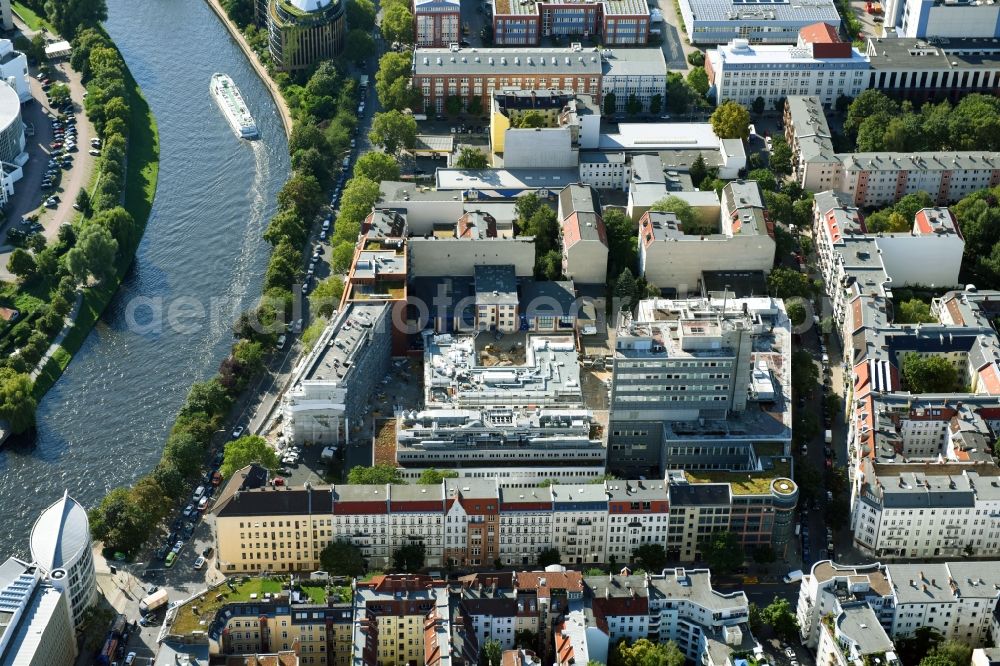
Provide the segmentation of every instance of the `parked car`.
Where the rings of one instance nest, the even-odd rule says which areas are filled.
[[[245,428],[241,425],[236,427],[232,432],[232,439],[238,439],[243,433]]]
[[[202,553],[203,557],[207,558],[211,558],[213,556],[214,552],[214,548],[210,546],[204,549]]]
[[[170,552],[167,556],[165,562],[165,566],[169,568],[173,566],[176,561],[176,552]]]
[[[205,565],[206,561],[204,557],[200,556],[194,561],[194,570],[198,570],[202,569]]]
[[[90,155],[97,157],[101,155],[101,151],[96,148],[92,148],[88,151]]]

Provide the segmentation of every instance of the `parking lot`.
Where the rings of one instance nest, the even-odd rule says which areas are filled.
[[[55,239],[62,224],[72,222],[76,214],[73,205],[80,189],[88,185],[96,157],[90,154],[91,142],[96,135],[91,124],[82,112],[84,90],[77,73],[72,71],[67,63],[56,63],[46,76],[51,84],[63,83],[69,87],[72,102],[65,111],[74,117],[76,148],[65,153],[71,158],[67,162],[51,163],[56,153],[64,148],[69,132],[65,121],[60,128],[52,124],[61,112],[49,105],[38,68],[32,67],[28,70],[33,101],[22,106],[22,117],[29,130],[25,136],[28,160],[22,168],[23,176],[14,186],[15,193],[10,199],[5,210],[6,219],[0,232],[0,279],[12,279],[5,267],[14,247],[7,239],[12,229],[19,233],[42,233],[49,243]],[[56,170],[50,187],[43,187],[48,171]],[[37,213],[37,225],[24,219]],[[47,197],[57,197],[48,208],[44,204]]]

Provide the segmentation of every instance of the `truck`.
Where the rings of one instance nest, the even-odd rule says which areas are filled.
[[[369,83],[369,77],[366,73],[359,76],[359,86],[362,91],[366,91]]]
[[[168,599],[167,589],[161,589],[151,594],[140,600],[139,607],[140,613],[145,614],[152,612],[167,603]]]
[[[783,577],[783,581],[787,584],[800,583],[803,577],[803,573],[800,569],[791,571]]]
[[[824,440],[826,444],[832,444],[833,440],[832,430],[828,429],[826,430],[825,431]]]

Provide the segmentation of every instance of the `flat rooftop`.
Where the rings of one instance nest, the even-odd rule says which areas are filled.
[[[599,140],[599,149],[603,151],[630,150],[642,150],[652,152],[662,150],[719,150],[721,142],[709,123],[665,123],[618,123],[618,132],[601,134]]]
[[[318,345],[327,340],[326,345],[306,358],[308,365],[300,376],[303,381],[317,381],[342,379],[349,372],[356,354],[368,343],[368,333],[373,324],[379,320],[384,310],[390,307],[388,303],[370,304],[353,303],[329,324]]]
[[[545,189],[560,190],[565,186],[579,181],[579,169],[559,168],[544,168],[492,169],[470,170],[451,168],[438,168],[435,174],[438,191],[451,191],[452,195],[457,190],[500,190],[507,189],[518,191],[529,189]]]
[[[539,5],[548,4],[532,0],[491,0],[494,14],[511,16],[524,15],[534,15],[542,13]],[[645,0],[597,0],[603,7],[604,14],[611,15],[649,15],[649,7]]]
[[[709,22],[757,22],[780,23],[805,26],[821,21],[836,27],[840,26],[840,15],[833,0],[782,0],[759,2],[745,2],[737,0],[682,0],[682,6],[687,5],[698,23]]]
[[[604,76],[648,76],[659,75],[664,77],[667,69],[662,49],[658,48],[609,48],[602,52]],[[641,0],[643,5],[647,4],[645,0]]]
[[[518,344],[518,336],[508,336],[498,339],[484,331],[478,335],[439,335],[425,334],[425,354],[424,375],[425,403],[429,406],[514,405],[518,402],[542,405],[560,403],[583,405],[580,384],[580,372],[572,336],[523,335],[524,342]]]
[[[777,65],[794,64],[798,66],[809,64],[820,66],[835,66],[839,69],[847,68],[868,69],[868,58],[856,48],[851,48],[850,57],[814,57],[812,46],[805,46],[774,44],[750,44],[743,41],[734,41],[718,47],[712,54],[714,66],[716,57],[721,59],[727,68],[739,68],[743,66],[749,69],[758,69],[771,64]]]
[[[931,70],[996,69],[1000,64],[1000,45],[989,38],[939,38],[929,39],[901,37],[899,38],[869,38],[867,50],[871,68],[875,70],[892,70],[915,67],[922,71]]]
[[[414,50],[413,65],[414,77],[456,74],[480,75],[553,74],[580,76],[584,75],[597,76],[602,73],[603,63],[596,48],[575,49],[571,47],[563,48],[479,48],[473,47],[454,50],[447,48],[418,48]]]

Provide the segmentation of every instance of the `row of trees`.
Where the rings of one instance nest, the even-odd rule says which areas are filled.
[[[287,76],[276,76],[295,120],[289,146],[293,173],[278,194],[279,207],[263,236],[274,248],[264,276],[263,295],[255,307],[241,314],[233,329],[236,339],[229,355],[222,361],[215,377],[193,385],[167,439],[161,459],[152,472],[139,479],[132,488],[116,488],[90,513],[93,535],[111,549],[130,553],[142,545],[163,518],[185,499],[190,482],[199,475],[215,434],[223,428],[234,401],[265,368],[264,361],[293,312],[294,287],[300,282],[310,227],[326,202],[326,193],[339,169],[339,160],[349,148],[357,121],[353,111],[357,95],[356,83],[333,62],[322,63],[302,84]],[[226,477],[253,461],[275,470],[279,461],[270,446],[259,436],[245,436],[226,444],[220,473]],[[339,302],[344,285],[338,278],[331,278],[317,285],[312,298],[313,313],[328,317]],[[246,27],[252,19],[252,6],[242,0],[227,0],[224,5],[236,23]],[[351,0],[349,11],[359,22],[366,14],[374,23],[374,9],[369,0]],[[98,116],[107,130],[116,120],[106,111]],[[89,67],[100,69],[91,57]],[[89,89],[88,104],[96,93]]]
[[[75,34],[71,65],[82,73],[88,92],[85,108],[104,140],[103,153],[97,164],[98,180],[92,197],[83,189],[76,200],[84,216],[75,226],[65,226],[60,229],[56,242],[49,245],[40,233],[29,237],[26,248],[16,248],[11,255],[7,268],[19,279],[18,292],[31,294],[42,302],[10,329],[1,344],[5,357],[0,368],[0,417],[9,421],[15,433],[25,432],[33,426],[36,403],[29,374],[46,354],[53,337],[61,330],[77,296],[77,287],[92,287],[113,276],[127,264],[122,255],[136,246],[143,229],[121,205],[124,188],[127,127],[130,105],[125,64],[112,42],[97,28],[76,29],[64,24],[68,34]]]
[[[947,100],[937,103],[927,102],[918,109],[909,101],[900,102],[877,90],[865,90],[849,104],[843,128],[849,139],[854,140],[858,151],[864,152],[879,151],[1000,150],[1000,100],[990,95],[978,94],[965,95],[955,106]]]

